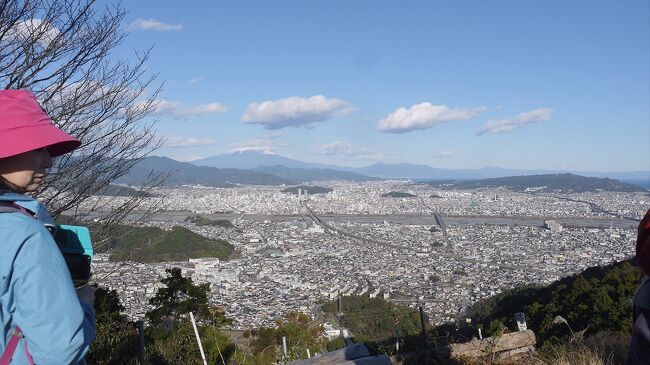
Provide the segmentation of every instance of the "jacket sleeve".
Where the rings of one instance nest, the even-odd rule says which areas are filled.
[[[14,260],[11,282],[15,306],[13,313],[14,323],[21,328],[26,338],[30,352],[35,362],[40,365],[57,364],[74,364],[81,361],[87,352],[96,332],[94,311],[92,307],[79,301],[64,259],[56,244],[47,230],[35,221],[28,224],[26,237]]]

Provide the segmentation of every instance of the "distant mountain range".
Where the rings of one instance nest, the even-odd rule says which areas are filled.
[[[551,170],[535,169],[531,170],[511,169],[496,167],[487,167],[479,169],[454,169],[436,168],[429,165],[401,163],[391,164],[380,162],[364,167],[347,167],[299,161],[271,153],[250,150],[238,152],[222,154],[199,160],[192,161],[194,165],[227,168],[254,169],[265,166],[281,166],[290,168],[309,169],[325,169],[349,172],[373,177],[393,179],[397,178],[416,179],[426,179],[430,180],[437,179],[480,179],[512,176],[554,174],[561,173],[573,173],[584,176],[593,177],[606,177],[619,180],[625,180],[646,181],[650,180],[650,171],[613,172]]]
[[[485,179],[470,181],[460,181],[448,183],[442,183],[438,181],[432,181],[427,183],[444,188],[466,189],[489,188],[496,188],[501,187],[516,191],[545,192],[552,192],[556,191],[567,192],[593,192],[602,191],[635,192],[644,192],[646,190],[638,186],[608,178],[586,177],[568,173],[550,174],[506,177]]]
[[[170,176],[165,180],[164,185],[168,186],[189,185],[199,185],[215,187],[232,187],[238,184],[263,185],[287,185],[294,184],[293,181],[274,175],[256,171],[227,168],[217,168],[201,166],[196,166],[192,164],[178,161],[165,157],[152,156],[144,159],[136,164],[127,174],[116,181],[118,183],[133,185],[140,185],[150,180],[151,172],[158,173],[170,173]]]
[[[556,175],[563,172],[543,170],[521,170],[490,167],[481,169],[442,169],[429,166],[402,163],[398,164],[375,163],[369,166],[360,168],[342,167],[298,161],[277,155],[253,151],[220,155],[190,163],[177,161],[166,157],[148,157],[139,162],[129,173],[115,182],[121,184],[140,185],[151,179],[150,171],[171,173],[165,182],[166,186],[189,185],[199,185],[217,187],[232,187],[238,185],[295,185],[317,181],[337,180],[356,181],[374,181],[382,178],[397,179],[410,179],[415,181],[448,180],[459,181],[519,176],[542,175]],[[642,186],[650,181],[650,173],[640,171],[623,173],[579,172],[581,176],[606,178],[629,181]],[[248,168],[232,168],[239,163]],[[209,163],[217,166],[199,165]],[[612,187],[616,184],[602,185]],[[632,189],[618,187],[614,189]]]
[[[240,184],[249,185],[296,185],[303,182],[326,180],[371,181],[380,179],[376,177],[365,176],[357,173],[335,170],[326,168],[322,169],[314,168],[289,168],[285,166],[263,166],[252,169],[220,168],[205,166],[197,166],[191,163],[177,161],[166,157],[152,156],[144,159],[136,164],[130,171],[115,182],[119,184],[136,185],[141,185],[152,179],[150,174],[165,173],[170,174],[163,184],[167,186],[192,185],[199,185],[215,187],[232,187]]]

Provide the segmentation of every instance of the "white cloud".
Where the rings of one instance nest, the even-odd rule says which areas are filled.
[[[202,146],[213,145],[217,142],[213,139],[203,138],[179,137],[170,137],[166,138],[164,142],[163,147],[176,148],[191,147]]]
[[[380,152],[373,148],[364,146],[356,147],[347,142],[341,141],[336,141],[334,142],[320,145],[319,154],[330,156],[335,156],[342,157],[363,159],[380,160],[384,159],[385,156]]]
[[[295,96],[282,99],[249,104],[247,110],[241,119],[243,123],[252,124],[259,124],[268,129],[278,129],[286,127],[312,126],[313,124],[326,121],[331,119],[336,115],[348,114],[355,110],[348,102],[334,98],[327,98],[321,94],[307,98],[299,97]]]
[[[232,147],[229,152],[257,151],[261,151],[266,153],[275,154],[278,147],[287,146],[284,144],[278,143],[277,139],[281,134],[276,132],[274,133],[270,133],[261,137],[261,138],[244,141],[239,143],[235,143],[231,145]]]
[[[43,48],[47,48],[60,34],[60,30],[50,23],[37,18],[34,18],[16,22],[7,32],[8,39],[14,39],[20,42],[29,40],[28,38],[36,44],[37,44]]]
[[[198,155],[193,155],[189,156],[181,156],[179,157],[167,156],[177,161],[184,162],[189,162],[209,157],[208,155],[204,156]]]
[[[220,103],[216,102],[206,104],[190,106],[185,106],[181,101],[176,101],[160,100],[156,105],[152,115],[165,116],[169,116],[178,120],[184,120],[190,117],[200,116],[212,114],[219,114],[228,111],[227,107]]]
[[[521,113],[514,117],[495,120],[488,120],[482,129],[476,134],[480,136],[487,133],[490,134],[511,132],[524,126],[530,124],[542,123],[550,119],[553,113],[553,109],[546,107],[537,109],[523,113]]]
[[[445,122],[469,119],[486,110],[483,108],[468,109],[450,108],[445,105],[434,105],[428,102],[424,102],[407,108],[401,107],[380,121],[377,127],[378,131],[393,133],[403,133],[421,129],[426,129]]]
[[[187,108],[185,112],[191,115],[217,114],[218,113],[226,112],[227,108],[221,104],[217,102],[207,104],[194,106]]]
[[[195,84],[200,82],[204,80],[204,78],[202,77],[195,77],[188,81],[189,84]]]
[[[432,155],[432,157],[437,158],[446,158],[454,156],[454,151],[450,150],[444,150],[439,153]]]
[[[165,31],[178,31],[182,30],[183,26],[181,23],[177,24],[167,24],[157,20],[151,18],[149,19],[142,19],[138,18],[133,22],[129,25],[128,30],[142,30]]]
[[[171,115],[173,114],[182,108],[182,103],[178,101],[161,100],[156,102],[156,104],[152,113],[156,115]]]

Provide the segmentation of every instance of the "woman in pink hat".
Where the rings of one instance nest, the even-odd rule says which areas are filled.
[[[41,107],[33,93],[20,90],[0,90],[0,214],[0,294],[0,337],[0,365],[17,364],[84,364],[84,358],[95,335],[94,288],[88,286],[75,290],[67,265],[50,231],[55,225],[45,207],[34,199],[23,194],[36,191],[45,178],[47,168],[52,166],[52,158],[72,151],[80,146],[81,142],[56,127],[48,115]]]

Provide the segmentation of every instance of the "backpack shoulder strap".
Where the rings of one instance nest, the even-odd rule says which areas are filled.
[[[18,346],[19,342],[24,336],[20,327],[16,327],[12,336],[5,350],[0,359],[0,365],[9,365]],[[35,365],[32,357],[28,350],[27,346],[27,342],[25,342],[25,350],[29,361],[31,365]]]
[[[0,365],[9,365],[17,348],[19,342],[22,337],[22,333],[19,327],[17,327],[14,332],[5,350],[5,351],[0,359]]]
[[[14,205],[4,201],[2,202],[0,202],[0,213],[6,213],[15,212],[19,210],[19,209],[13,206]]]
[[[0,201],[0,213],[7,213],[20,212],[25,214],[32,218],[34,218],[34,216],[28,212],[25,208],[23,208],[16,204],[10,202],[4,201]]]

